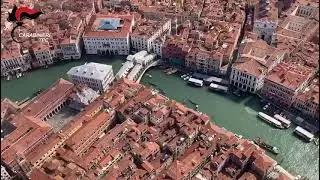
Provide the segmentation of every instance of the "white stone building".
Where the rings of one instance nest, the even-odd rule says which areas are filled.
[[[93,15],[84,33],[83,38],[84,44],[84,48],[87,54],[112,55],[128,55],[130,51],[130,33],[134,24],[134,16],[130,15],[110,15],[96,14],[98,15]]]
[[[158,56],[158,57],[162,57],[162,48],[165,42],[167,36],[163,35],[165,36],[159,37],[152,42],[151,44],[152,48],[152,52]]]
[[[89,87],[97,91],[103,92],[109,88],[110,83],[114,80],[114,76],[112,68],[112,67],[113,66],[96,63],[91,62],[83,65],[74,67],[70,69],[67,73],[68,76],[70,80],[71,81],[75,84],[85,84]]]
[[[253,31],[258,34],[261,39],[265,40],[268,44],[272,44],[272,43],[275,38],[274,38],[278,23],[278,7],[276,6],[276,2],[273,0],[266,0],[262,1],[259,1],[259,3],[255,5],[254,12],[254,20]]]
[[[1,180],[11,180],[11,177],[8,172],[7,172],[5,167],[1,165]]]

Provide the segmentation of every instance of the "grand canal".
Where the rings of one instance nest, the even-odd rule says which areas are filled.
[[[306,143],[299,139],[293,135],[293,127],[286,130],[275,129],[260,120],[256,117],[257,113],[262,110],[259,99],[255,96],[251,96],[244,98],[240,98],[230,95],[223,95],[210,92],[205,88],[197,88],[188,86],[180,77],[171,75],[171,76],[166,75],[156,68],[147,71],[152,77],[143,76],[141,83],[148,85],[150,83],[163,90],[168,97],[181,102],[187,98],[199,104],[199,110],[211,116],[212,120],[217,124],[235,133],[242,135],[246,138],[251,139],[259,136],[269,143],[278,147],[282,152],[277,156],[268,154],[275,159],[286,169],[294,174],[299,174],[306,177],[311,180],[315,180],[319,179],[319,147],[313,143]],[[92,61],[112,65],[115,74],[121,66],[121,64],[125,59],[125,57],[117,57],[111,58],[91,56],[86,56],[80,61],[66,61],[53,66],[48,69],[40,69],[27,74],[23,77],[9,81],[1,80],[1,98],[7,97],[15,101],[21,100],[31,95],[40,88],[46,88],[59,78],[66,78],[66,73],[71,67],[82,64],[87,61]]]

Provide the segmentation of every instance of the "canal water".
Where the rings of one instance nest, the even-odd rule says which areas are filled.
[[[208,91],[206,88],[189,87],[180,77],[172,75],[165,75],[160,69],[154,68],[146,72],[153,77],[144,76],[140,82],[146,85],[150,85],[150,82],[156,88],[160,89],[170,98],[182,102],[187,99],[191,100],[199,105],[199,110],[209,115],[215,123],[237,134],[241,135],[245,138],[252,139],[258,136],[270,144],[276,146],[280,149],[281,153],[276,156],[267,152],[272,157],[280,163],[282,167],[295,174],[299,174],[306,177],[311,180],[315,180],[319,179],[319,147],[312,142],[306,143],[300,139],[293,135],[293,127],[286,130],[275,129],[257,118],[257,113],[262,110],[260,100],[255,96],[250,96],[245,98],[241,98],[230,95],[225,95]],[[111,58],[91,56],[86,56],[80,61],[66,61],[53,66],[48,69],[41,69],[27,74],[23,77],[9,81],[1,80],[1,98],[8,97],[13,100],[18,101],[32,95],[36,91],[41,88],[46,88],[59,78],[66,78],[66,73],[71,67],[83,64],[87,61],[108,64],[113,66],[114,73],[116,74],[126,57],[115,57]]]

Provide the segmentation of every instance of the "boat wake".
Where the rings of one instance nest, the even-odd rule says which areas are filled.
[[[252,109],[253,108],[245,107],[246,112],[253,115],[257,115],[258,113],[258,112]]]

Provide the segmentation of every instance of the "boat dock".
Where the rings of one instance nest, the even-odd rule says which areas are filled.
[[[212,76],[210,76],[203,74],[197,73],[193,73],[192,77],[195,77],[196,78],[204,81],[204,83],[210,85],[208,84],[213,83],[221,85],[227,85],[229,84],[228,81],[221,78],[216,77]]]
[[[191,84],[196,85],[194,86],[202,87],[203,85],[203,80],[196,79],[191,77],[190,79],[189,77],[188,83]]]
[[[259,112],[258,115],[259,117],[268,123],[280,129],[281,129],[285,128],[283,127],[281,122],[266,114],[262,112]]]
[[[302,137],[309,142],[310,142],[314,139],[314,135],[306,130],[299,126],[294,130],[295,133],[301,137]]]
[[[214,83],[222,85],[228,85],[229,84],[228,81],[221,78],[213,77],[214,76],[204,79],[204,81],[210,83]]]
[[[278,114],[276,114],[275,113],[274,118],[282,123],[285,128],[289,128],[291,124],[291,121],[290,121],[283,117]]]
[[[213,83],[211,83],[209,89],[214,91],[218,91],[227,92],[228,91],[228,87],[220,85]]]

